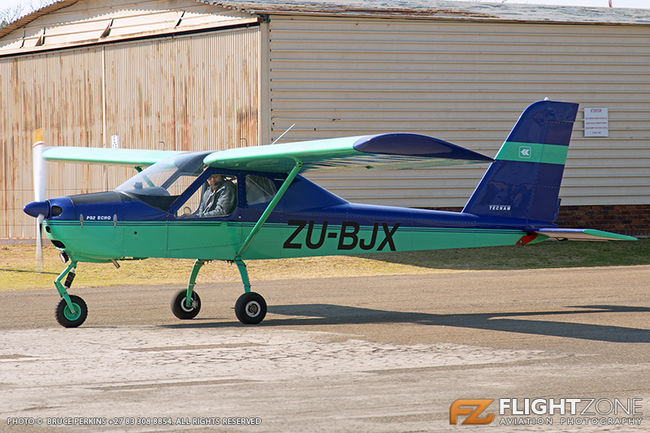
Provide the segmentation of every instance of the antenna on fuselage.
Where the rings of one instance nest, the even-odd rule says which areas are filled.
[[[285,130],[276,140],[275,140],[270,144],[274,144],[276,143],[286,134],[295,126],[295,123],[293,123],[290,127]]]

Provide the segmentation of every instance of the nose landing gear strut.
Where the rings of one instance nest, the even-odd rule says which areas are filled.
[[[54,282],[61,299],[56,308],[55,315],[57,322],[61,325],[68,328],[78,327],[86,320],[88,312],[87,306],[85,302],[81,297],[74,295],[69,295],[67,291],[70,287],[74,279],[77,263],[77,261],[71,261],[61,274],[57,278]],[[63,285],[61,282],[65,277],[65,282]]]

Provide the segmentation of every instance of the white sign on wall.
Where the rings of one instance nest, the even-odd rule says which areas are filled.
[[[116,149],[120,147],[119,142],[119,136],[117,135],[112,135],[111,138],[111,147],[114,149]]]
[[[608,108],[584,108],[584,137],[608,137]]]

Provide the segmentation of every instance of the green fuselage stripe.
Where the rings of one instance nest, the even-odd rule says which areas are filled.
[[[495,160],[504,160],[520,162],[524,162],[543,163],[564,165],[566,161],[568,146],[534,143],[512,142],[505,142],[498,154],[496,155]]]
[[[506,245],[514,245],[526,233],[522,230],[467,228],[419,227],[402,226],[398,223],[379,221],[372,225],[362,225],[351,221],[341,224],[303,220],[293,220],[289,223],[266,223],[240,258],[245,260],[256,259],[403,251],[428,250]],[[252,226],[253,222],[211,221],[123,222],[85,222],[82,227],[79,222],[69,221],[63,222],[47,221],[48,238],[64,242],[67,255],[79,261],[104,261],[129,257],[139,258],[156,257],[234,260]]]

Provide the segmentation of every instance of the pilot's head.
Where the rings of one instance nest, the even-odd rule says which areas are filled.
[[[209,185],[213,188],[219,185],[223,182],[223,176],[220,174],[214,174],[209,177],[207,181]]]

